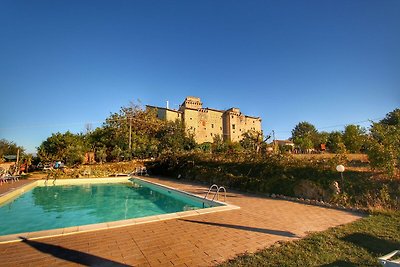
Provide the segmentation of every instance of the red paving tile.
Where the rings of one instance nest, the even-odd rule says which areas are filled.
[[[211,213],[183,218],[160,221],[111,229],[54,237],[45,238],[24,242],[0,244],[0,266],[71,266],[94,265],[139,266],[211,266],[245,252],[253,252],[281,240],[294,240],[305,236],[308,232],[321,231],[334,226],[349,223],[360,218],[359,214],[296,203],[282,200],[270,199],[258,196],[229,192],[227,202],[241,207],[241,209]],[[177,181],[155,178],[145,178],[151,181],[174,187],[191,193],[204,195],[207,190],[204,186]],[[15,184],[14,188],[26,183],[27,179],[19,184]],[[7,191],[6,187],[0,187],[0,193]]]

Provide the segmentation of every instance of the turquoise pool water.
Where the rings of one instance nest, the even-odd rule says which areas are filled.
[[[210,207],[208,203],[199,198],[190,197],[172,190],[140,181],[126,183],[110,184],[96,184],[36,187],[15,199],[4,204],[0,208],[0,235],[19,233],[61,228],[105,222],[163,214]]]

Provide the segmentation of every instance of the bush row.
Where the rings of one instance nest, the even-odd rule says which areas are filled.
[[[400,201],[399,195],[400,189],[400,181],[387,179],[380,177],[379,173],[371,171],[345,171],[343,183],[340,178],[340,174],[335,170],[335,166],[340,163],[347,166],[353,164],[343,156],[339,156],[328,159],[297,159],[287,155],[271,155],[260,158],[249,155],[217,155],[200,153],[179,154],[167,154],[152,162],[147,163],[148,169],[154,174],[201,182],[209,185],[214,184],[246,192],[269,194],[279,194],[287,196],[298,197],[325,201],[346,206],[352,206],[373,209],[399,209]],[[340,186],[340,193],[336,192],[333,186],[335,180]]]

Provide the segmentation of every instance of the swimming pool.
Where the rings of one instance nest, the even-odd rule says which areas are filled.
[[[223,206],[224,204],[203,199],[184,192],[165,187],[139,179],[121,180],[117,183],[95,183],[100,180],[96,178],[91,183],[71,184],[65,181],[57,181],[61,185],[47,185],[43,183],[26,192],[18,197],[7,201],[0,206],[0,235],[8,235],[12,234],[87,225],[139,218],[174,213],[179,213]]]

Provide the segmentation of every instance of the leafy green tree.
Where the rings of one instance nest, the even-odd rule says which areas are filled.
[[[20,146],[19,146],[13,142],[9,141],[5,139],[0,139],[0,158],[1,158],[5,155],[16,155],[18,150],[20,150],[20,154],[21,156],[24,152],[24,148]]]
[[[366,130],[363,128],[357,125],[347,125],[343,134],[343,142],[347,150],[352,153],[359,153],[365,143],[366,134]]]
[[[77,135],[67,132],[63,134],[59,133],[54,134],[41,144],[38,149],[38,153],[42,161],[64,160],[66,162],[74,162],[79,163],[85,152],[91,151],[96,153],[96,158],[101,162],[108,160],[129,160],[134,157],[139,158],[143,158],[156,156],[163,152],[178,152],[184,150],[190,150],[195,148],[196,144],[192,135],[188,135],[182,122],[171,122],[158,119],[153,109],[145,110],[139,106],[132,103],[127,107],[122,107],[119,112],[113,113],[106,119],[102,126],[92,130],[91,126],[86,127],[86,133]]]
[[[190,150],[196,147],[196,144],[192,135],[188,135],[185,129],[183,122],[177,120],[177,121],[173,122],[169,121],[163,122],[163,128],[162,126],[157,134],[157,138],[160,143],[159,148],[160,152],[177,152],[185,150]]]
[[[122,107],[118,113],[114,113],[109,116],[103,126],[104,129],[102,137],[106,142],[101,144],[106,146],[111,153],[117,145],[123,153],[122,154],[141,158],[156,155],[158,152],[158,146],[161,142],[157,139],[157,135],[165,125],[165,122],[158,119],[153,109],[145,110],[139,106],[132,103],[127,107]]]
[[[380,121],[381,124],[388,125],[396,126],[400,125],[400,109],[398,108],[392,111],[387,114],[386,114],[385,118]]]
[[[344,153],[346,150],[346,148],[343,142],[343,134],[339,131],[334,131],[329,134],[327,143],[327,147],[331,152],[336,153]]]
[[[314,147],[319,147],[318,132],[315,127],[315,126],[308,122],[299,122],[292,131],[292,136],[291,138],[296,146],[300,148],[303,152]]]
[[[329,133],[324,131],[320,132],[318,132],[317,137],[317,142],[315,142],[319,145],[322,144],[326,144],[328,141]]]
[[[387,114],[384,119],[377,123],[373,123],[370,130],[370,135],[367,141],[367,153],[372,167],[384,170],[391,178],[399,172],[400,160],[400,130],[399,109],[395,109],[395,110]]]
[[[227,152],[228,148],[227,144],[224,141],[221,135],[215,135],[213,138],[212,148],[212,152],[215,153],[222,153]]]
[[[38,156],[40,160],[45,162],[56,161],[60,160],[70,165],[83,162],[85,153],[89,150],[85,143],[84,136],[80,134],[73,134],[68,131],[64,134],[60,133],[53,134],[43,142],[38,148]]]
[[[114,149],[111,152],[111,154],[112,158],[118,162],[119,162],[120,159],[122,154],[122,149],[116,145],[115,145]]]
[[[65,151],[65,155],[63,159],[64,159],[65,163],[70,166],[76,164],[81,164],[83,163],[85,158],[85,154],[87,150],[84,146],[78,143],[77,143],[74,145],[68,146]]]
[[[97,148],[95,155],[96,155],[97,159],[100,163],[101,165],[104,162],[106,162],[107,155],[107,151],[105,146]]]

